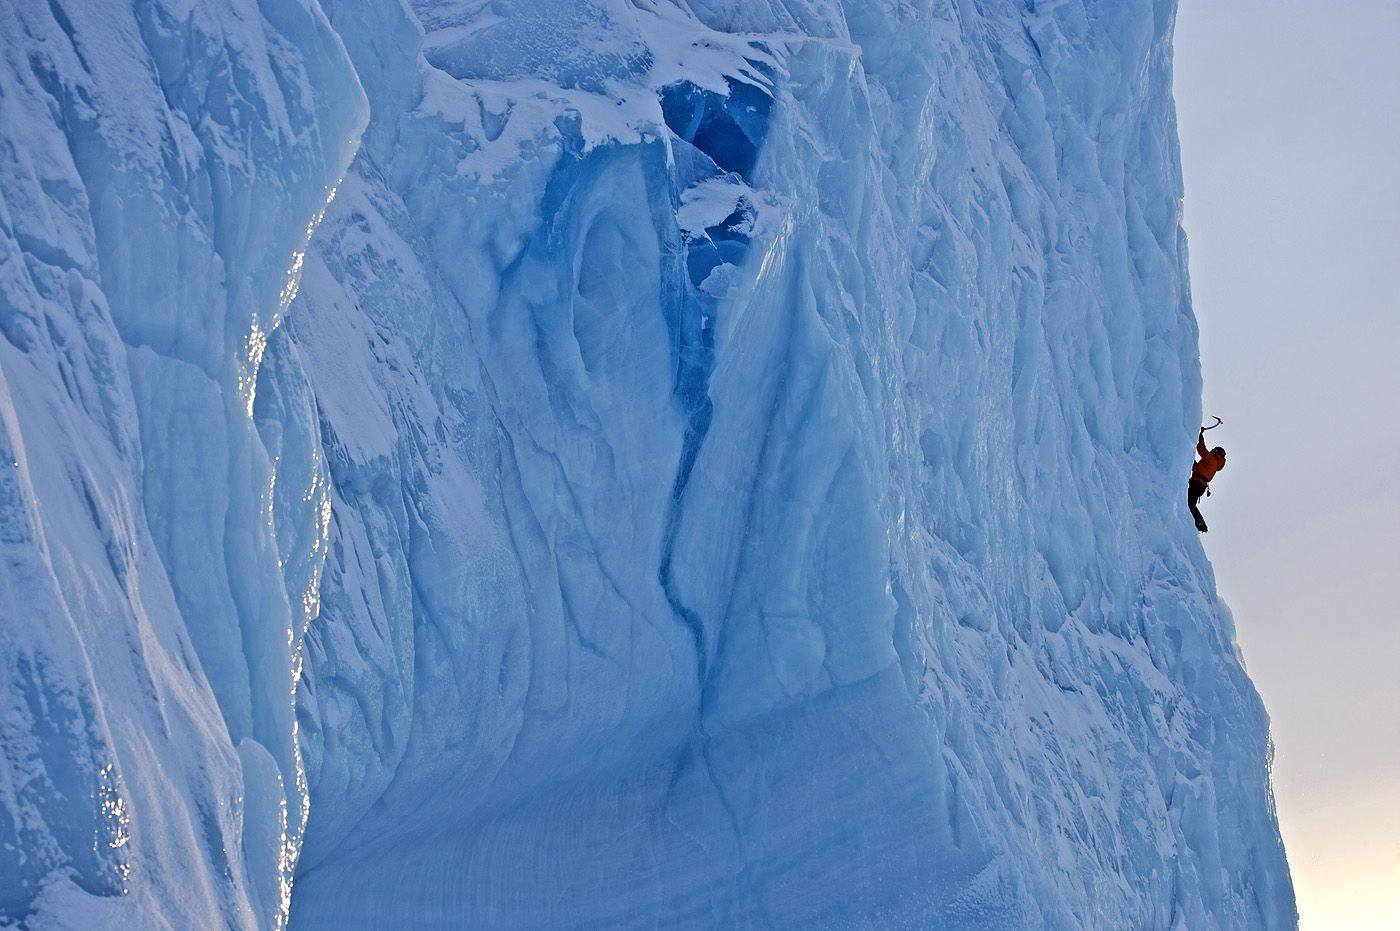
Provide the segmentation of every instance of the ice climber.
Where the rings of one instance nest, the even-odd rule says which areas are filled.
[[[1208,485],[1217,472],[1224,468],[1226,460],[1226,450],[1219,446],[1209,449],[1204,445],[1204,426],[1198,436],[1197,452],[1201,458],[1193,466],[1191,478],[1188,485],[1188,506],[1194,518],[1197,529],[1202,533],[1207,532],[1208,528],[1197,506],[1197,502],[1203,494],[1208,494]]]

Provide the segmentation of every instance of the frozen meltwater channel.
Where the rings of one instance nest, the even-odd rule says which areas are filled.
[[[278,926],[304,927],[1290,927],[1296,920],[1269,792],[1267,718],[1239,662],[1230,619],[1181,500],[1202,387],[1187,285],[1170,72],[1171,2],[868,0],[235,0],[93,4],[54,0],[0,7],[0,604],[5,607],[1,701],[0,918],[46,925]]]

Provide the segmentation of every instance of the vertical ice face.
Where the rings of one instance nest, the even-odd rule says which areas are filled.
[[[1170,78],[1171,2],[885,0],[245,0],[95,4],[56,0],[0,7],[0,702],[0,917],[44,923],[272,926],[291,925],[593,926],[1280,927],[1294,923],[1292,893],[1269,798],[1267,725],[1180,494],[1201,393],[1185,268]]]
[[[1171,3],[426,2],[328,1],[374,113],[359,155],[309,255],[303,292],[278,339],[299,355],[319,410],[332,491],[329,550],[298,703],[313,803],[294,899],[293,925],[423,922],[474,926],[831,925],[1002,927],[1279,927],[1293,922],[1292,896],[1267,790],[1267,720],[1235,654],[1231,624],[1179,499],[1201,388],[1186,282],[1170,80]]]
[[[310,231],[350,158],[367,114],[362,93],[341,44],[314,2],[86,3],[53,0],[0,7],[0,565],[0,919],[66,927],[284,925],[306,807],[292,710],[302,632],[313,611],[324,547],[326,491],[314,406],[296,364],[267,348],[293,296]]]

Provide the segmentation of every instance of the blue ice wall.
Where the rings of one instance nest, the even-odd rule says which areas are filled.
[[[284,927],[306,812],[306,787],[293,712],[304,626],[315,613],[327,501],[314,405],[297,364],[268,364],[268,343],[293,299],[310,232],[349,162],[367,117],[364,95],[339,39],[315,3],[50,2],[0,6],[0,491],[0,925],[39,927]]]
[[[91,4],[57,0],[0,8],[0,811],[0,920],[43,926],[1274,928],[1297,924],[1269,789],[1268,719],[1240,664],[1231,620],[1181,500],[1202,388],[1187,281],[1170,73],[1173,3],[766,0],[281,0]]]
[[[1170,5],[869,3],[530,4],[486,17],[467,5],[417,3],[397,12],[348,0],[326,5],[358,68],[375,112],[361,154],[324,227],[285,338],[299,350],[320,408],[332,477],[332,545],[299,701],[313,803],[292,915],[308,929],[366,918],[498,926],[688,925],[1046,927],[1290,926],[1292,896],[1269,800],[1267,719],[1237,660],[1230,621],[1179,498],[1201,390],[1184,264],[1169,63]]]

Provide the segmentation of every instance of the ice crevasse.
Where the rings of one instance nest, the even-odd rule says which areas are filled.
[[[1276,928],[1297,924],[1270,792],[1267,722],[1182,497],[1202,389],[1186,272],[1171,77],[1170,0],[138,0],[98,4],[51,0],[0,6],[0,921],[42,926]]]

